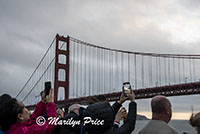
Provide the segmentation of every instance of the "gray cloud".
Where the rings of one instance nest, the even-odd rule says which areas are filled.
[[[199,2],[196,0],[191,1],[189,0],[171,0],[167,1],[153,0],[149,0],[135,1],[129,0],[125,2],[120,0],[110,1],[105,0],[101,1],[85,0],[83,1],[79,0],[43,1],[38,0],[34,1],[20,0],[21,1],[2,0],[0,3],[0,57],[0,94],[7,93],[11,94],[15,96],[33,71],[46,50],[57,33],[64,35],[70,35],[79,39],[99,45],[107,47],[125,50],[146,52],[165,53],[180,53],[195,54],[199,52],[200,48],[199,44],[200,38],[196,37],[194,42],[186,42],[182,41],[173,43],[173,39],[180,39],[174,37],[173,29],[171,23],[179,25],[176,21],[177,16],[184,18],[189,18],[185,23],[190,20],[194,24],[198,24],[199,21]],[[198,99],[199,96],[188,96],[184,97],[170,97],[174,103],[175,111],[188,111],[188,107],[184,105],[193,105],[198,106],[199,101],[193,101]],[[139,102],[141,105],[140,110],[149,110],[149,108],[145,108],[147,102],[144,100]],[[169,24],[169,28],[166,28],[164,24]]]

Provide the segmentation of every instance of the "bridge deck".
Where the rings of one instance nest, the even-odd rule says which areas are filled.
[[[157,95],[172,96],[179,96],[196,94],[200,94],[200,82],[197,82],[193,83],[189,83],[176,85],[162,86],[163,87],[150,88],[135,90],[133,90],[136,96],[136,99],[142,99],[151,98]],[[121,92],[113,92],[115,93],[104,94],[92,96],[86,97],[75,98],[61,101],[57,101],[56,104],[57,104],[61,107],[67,107],[72,104],[75,103],[85,104],[89,104],[93,102],[93,98],[94,99],[99,96],[103,95],[106,97],[107,101],[114,101],[119,100],[119,98],[121,94]],[[29,109],[34,109],[35,105],[31,105],[26,107]]]

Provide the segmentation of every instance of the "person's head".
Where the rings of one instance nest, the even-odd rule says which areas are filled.
[[[99,134],[109,131],[112,128],[115,117],[115,115],[113,109],[109,103],[101,102],[97,103],[95,103],[91,105],[88,106],[85,111],[83,115],[84,115],[84,119],[89,119],[93,120],[90,122],[88,121],[87,125],[86,123],[85,126],[86,130],[88,134],[94,134],[92,133]],[[101,122],[104,123],[99,125],[92,124],[92,122],[93,121]]]
[[[98,95],[98,96],[91,98],[90,103],[91,104],[93,104],[99,102],[107,102],[107,100],[105,96],[103,95]]]
[[[169,100],[164,96],[160,95],[158,95],[154,97],[153,98],[151,102],[152,115],[152,119],[153,118],[165,121],[167,124],[171,119],[172,115],[171,104]]]
[[[197,129],[198,134],[200,134],[200,111],[199,113],[193,114],[191,116],[189,120],[189,123],[194,127]]]
[[[17,122],[24,122],[28,121],[30,117],[29,112],[24,106],[22,103],[13,98],[9,97],[4,98],[3,96],[3,99],[1,95],[0,99],[2,102],[0,104],[1,109],[0,110],[0,126],[2,127],[0,127],[2,131],[6,131],[9,130],[11,125]]]
[[[71,104],[73,105],[69,106],[68,110],[69,114],[71,112],[77,113],[75,114],[79,115],[79,112],[80,104]]]

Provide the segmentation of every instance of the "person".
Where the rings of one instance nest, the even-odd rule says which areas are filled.
[[[4,94],[0,96],[0,111],[4,110],[2,109],[3,108],[3,104],[5,103],[5,100],[8,100],[12,98],[10,95],[7,94]],[[0,134],[3,134],[3,132],[2,131],[0,131]],[[1,130],[1,128],[0,129]],[[1,126],[0,126],[1,127]]]
[[[171,105],[170,101],[164,96],[158,95],[154,97],[153,98],[151,102],[152,116],[152,118],[148,123],[139,133],[140,134],[178,134],[178,132],[173,128],[168,125],[168,123],[171,119],[172,115]]]
[[[57,114],[58,118],[64,118],[64,110],[63,112],[62,108],[58,108],[57,110]]]
[[[0,128],[4,133],[5,134],[36,134],[34,133],[43,134],[50,134],[54,128],[56,126],[52,125],[49,125],[49,121],[45,121],[47,122],[42,125],[38,125],[36,122],[36,119],[40,116],[42,116],[45,112],[46,110],[48,117],[56,117],[56,107],[54,102],[53,93],[53,89],[51,89],[49,94],[50,95],[46,96],[47,104],[42,101],[39,102],[36,107],[34,112],[30,119],[30,115],[28,109],[19,101],[14,98],[9,97],[11,98],[5,97],[7,98],[3,100],[3,103],[0,103],[0,109],[1,107],[0,116]],[[45,111],[43,111],[43,107],[45,107]]]
[[[135,95],[133,91],[131,90],[130,94],[126,98],[124,95],[124,90],[123,90],[119,101],[115,102],[112,106],[107,102],[101,102],[92,104],[87,107],[84,113],[84,119],[90,119],[94,121],[101,122],[101,123],[99,126],[98,124],[96,125],[91,121],[89,124],[87,120],[84,120],[86,132],[89,134],[129,134],[133,131],[135,127],[136,115],[136,110]],[[120,127],[119,128],[113,127],[115,116],[124,101],[128,99],[129,98],[131,102],[129,104],[129,111],[128,113],[126,122]]]
[[[189,120],[189,122],[191,125],[192,126],[196,128],[198,134],[200,134],[200,112],[199,112],[195,114],[192,114]]]
[[[127,119],[127,112],[125,107],[122,107],[118,112],[115,117],[114,123],[114,127],[119,128],[120,124],[120,120],[123,119],[123,122],[124,124]]]
[[[71,120],[75,121],[79,121],[81,120],[79,116],[79,110],[81,106],[80,104],[75,104],[71,105],[68,109],[68,113],[63,119],[63,120],[67,121],[71,119]],[[80,128],[81,130],[80,125],[82,124],[77,124],[73,126],[72,124],[67,124],[69,125],[64,125],[60,126],[60,134],[80,134]]]

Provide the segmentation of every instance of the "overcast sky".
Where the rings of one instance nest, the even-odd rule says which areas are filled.
[[[37,0],[1,0],[0,3],[0,94],[7,93],[13,96],[17,94],[31,74],[44,54],[50,44],[57,33],[67,36],[68,35],[95,44],[107,47],[125,50],[160,53],[194,54],[199,54],[200,50],[200,0],[169,0],[165,1],[157,0],[103,0],[99,1],[89,0]],[[174,112],[190,113],[190,106],[194,104],[195,112],[200,111],[200,98],[199,94],[194,96],[178,97],[171,97],[169,98],[172,102]],[[149,100],[138,100],[138,108],[140,112],[150,111],[150,105]]]

